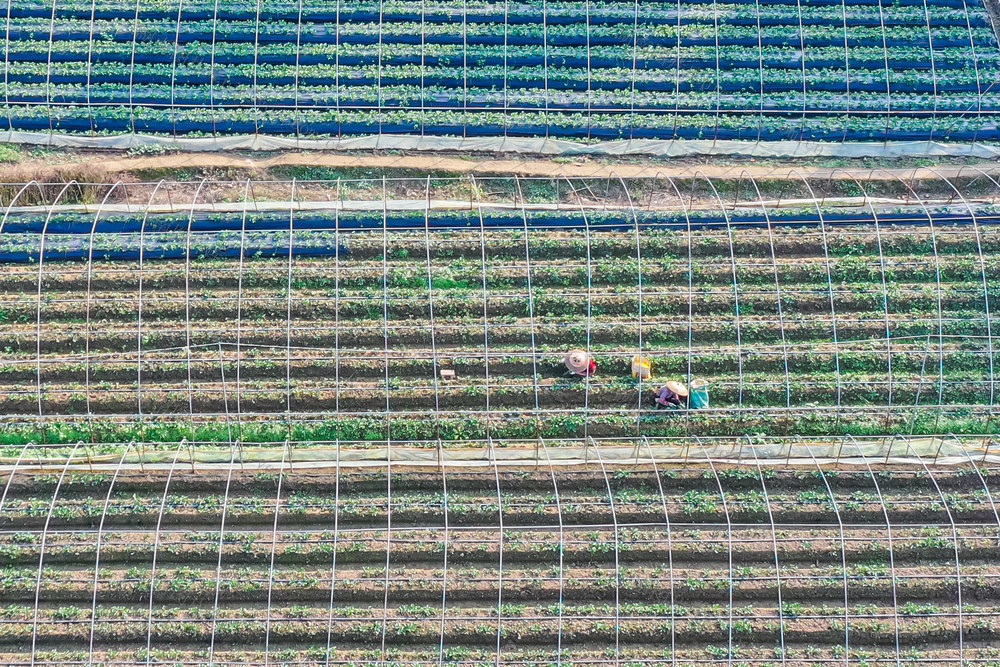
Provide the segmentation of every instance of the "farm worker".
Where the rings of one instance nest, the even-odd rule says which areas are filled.
[[[569,371],[573,374],[581,376],[590,376],[596,373],[597,365],[595,361],[583,350],[575,349],[568,351],[564,357],[564,363]]]
[[[708,382],[703,379],[693,379],[690,385],[690,395],[689,404],[692,409],[704,409],[709,407],[709,396],[707,388]]]
[[[678,409],[686,406],[687,400],[689,393],[687,387],[682,383],[675,381],[670,381],[658,391],[656,402],[659,404],[672,409]]]
[[[652,379],[651,368],[651,361],[647,358],[636,354],[633,358],[631,364],[632,377],[640,378],[645,380]]]

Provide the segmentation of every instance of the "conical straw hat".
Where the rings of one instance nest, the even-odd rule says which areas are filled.
[[[571,372],[579,373],[587,371],[589,366],[589,358],[586,352],[577,349],[571,350],[564,356],[564,363]]]
[[[688,390],[686,386],[682,383],[675,381],[670,381],[666,383],[666,387],[674,393],[679,396],[684,397],[688,397]]]

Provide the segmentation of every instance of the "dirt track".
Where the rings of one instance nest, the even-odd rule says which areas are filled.
[[[627,164],[611,165],[588,160],[572,162],[545,160],[523,160],[425,155],[360,155],[329,153],[290,153],[257,158],[234,154],[204,153],[185,153],[169,155],[103,159],[101,154],[85,155],[84,160],[55,164],[25,162],[0,169],[0,179],[9,182],[28,180],[57,180],[84,170],[88,176],[108,176],[137,172],[182,169],[234,169],[260,172],[279,167],[324,167],[336,169],[365,169],[400,170],[442,174],[505,175],[528,177],[564,176],[570,178],[649,178],[663,175],[681,178],[701,175],[716,178],[736,178],[748,174],[757,179],[797,179],[801,176],[817,179],[906,180],[949,178],[975,175],[978,170],[993,175],[1000,174],[1000,165],[992,163],[973,165],[941,165],[934,167],[907,167],[889,168],[869,167],[791,166],[757,165]]]

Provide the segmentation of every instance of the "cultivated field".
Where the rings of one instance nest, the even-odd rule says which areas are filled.
[[[1000,667],[1000,423],[998,407],[1000,268],[1000,91],[999,0],[255,0],[7,0],[0,91],[0,256],[0,666],[44,667]],[[652,376],[631,372],[645,358]]]
[[[523,665],[883,664],[992,665],[997,657],[996,469],[971,466],[948,469],[849,469],[735,467],[704,462],[688,467],[588,469],[385,471],[327,473],[314,470],[241,472],[240,466],[192,474],[183,464],[155,477],[132,471],[37,474],[23,470],[6,480],[1,512],[0,655],[5,664]]]
[[[204,442],[365,441],[438,442],[674,436],[994,433],[996,388],[993,313],[1000,247],[992,206],[951,204],[946,206],[799,208],[712,210],[553,209],[536,206],[411,210],[198,211],[187,213],[11,213],[4,222],[0,309],[6,326],[0,372],[3,442]],[[709,410],[657,411],[652,392],[663,380],[698,378],[710,381]],[[594,378],[568,377],[561,356],[573,347],[589,350],[600,367]],[[653,361],[655,378],[641,384],[629,374],[629,361],[639,351]],[[439,370],[454,369],[456,379],[441,380]]]
[[[371,135],[554,137],[586,141],[605,139],[735,139],[755,141],[993,141],[999,137],[996,122],[1000,53],[990,15],[979,0],[898,0],[894,2],[809,0],[588,2],[328,2],[280,0],[266,3],[165,0],[135,2],[16,0],[7,10],[1,129],[63,133],[200,135],[253,134],[333,137]]]

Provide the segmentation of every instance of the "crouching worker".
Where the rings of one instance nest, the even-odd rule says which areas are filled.
[[[689,407],[694,410],[705,409],[709,408],[709,403],[708,382],[703,379],[693,379],[690,384]]]
[[[564,357],[564,363],[571,374],[585,377],[595,375],[597,368],[597,364],[585,351],[577,349],[569,351]]]
[[[656,403],[670,409],[680,409],[688,407],[688,399],[689,393],[687,388],[683,383],[675,381],[671,381],[657,391]]]

